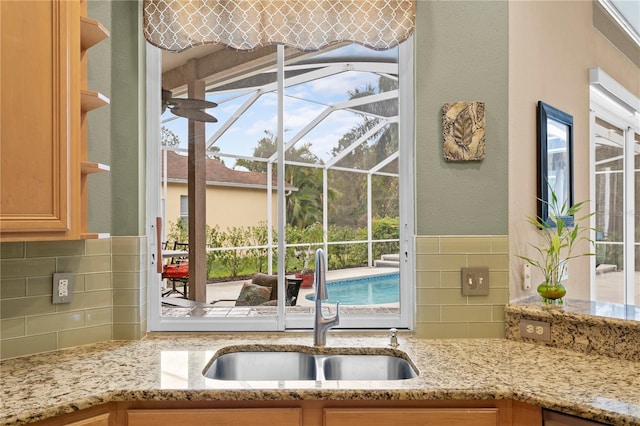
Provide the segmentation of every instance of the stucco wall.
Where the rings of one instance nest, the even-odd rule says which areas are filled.
[[[207,201],[207,218],[206,223],[212,226],[217,224],[221,230],[233,227],[256,226],[262,222],[267,223],[267,195],[266,190],[216,187],[208,186],[206,195]],[[180,195],[187,195],[187,184],[169,183],[166,208],[167,227],[171,223],[176,222],[180,215]],[[277,226],[277,203],[275,192],[272,197],[273,225]]]

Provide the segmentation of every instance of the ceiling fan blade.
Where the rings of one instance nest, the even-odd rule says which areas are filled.
[[[200,110],[217,107],[216,103],[204,100],[191,98],[170,98],[165,100],[166,103],[171,106],[187,109],[200,109]]]
[[[218,121],[215,117],[205,112],[198,109],[191,109],[189,108],[185,109],[177,107],[172,107],[174,108],[170,108],[171,112],[177,115],[191,120],[205,122],[214,123]]]

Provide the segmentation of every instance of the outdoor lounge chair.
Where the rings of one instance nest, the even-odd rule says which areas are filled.
[[[256,273],[250,281],[244,283],[239,295],[237,299],[222,299],[211,301],[212,305],[222,301],[235,302],[235,306],[276,306],[278,297],[277,276],[260,273]],[[286,285],[285,306],[295,306],[297,301],[302,279],[292,277],[286,277]]]

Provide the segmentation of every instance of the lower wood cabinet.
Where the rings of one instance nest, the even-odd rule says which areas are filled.
[[[540,407],[509,400],[430,400],[426,401],[376,400],[305,400],[293,401],[281,400],[225,401],[203,400],[199,401],[129,401],[113,402],[38,422],[33,425],[42,426],[62,425],[75,426],[207,426],[211,425],[256,426],[438,426],[542,426],[542,411]]]
[[[274,425],[283,426],[302,426],[302,408],[241,408],[239,409],[187,409],[127,410],[127,426],[161,426],[165,425],[178,426],[196,425],[201,426],[227,425],[242,426]]]
[[[438,425],[475,426],[496,426],[498,422],[498,408],[435,408],[413,409],[387,408],[382,409],[370,408],[360,408],[356,409],[324,409],[324,426],[384,426],[407,425],[415,426]]]
[[[108,426],[110,425],[109,421],[110,415],[109,413],[99,415],[90,417],[82,420],[74,421],[70,423],[64,423],[65,425],[70,426]]]

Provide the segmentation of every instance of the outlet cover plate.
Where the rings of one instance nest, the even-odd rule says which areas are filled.
[[[52,303],[55,304],[71,303],[73,296],[73,274],[69,273],[53,273],[53,288]],[[59,291],[59,284],[61,280],[67,280],[67,296],[60,296]]]
[[[522,337],[547,342],[551,341],[550,330],[550,323],[542,321],[538,321],[525,319],[521,319],[519,325],[520,334]]]
[[[461,276],[462,294],[466,296],[484,296],[489,295],[489,267],[466,267],[461,269]]]

